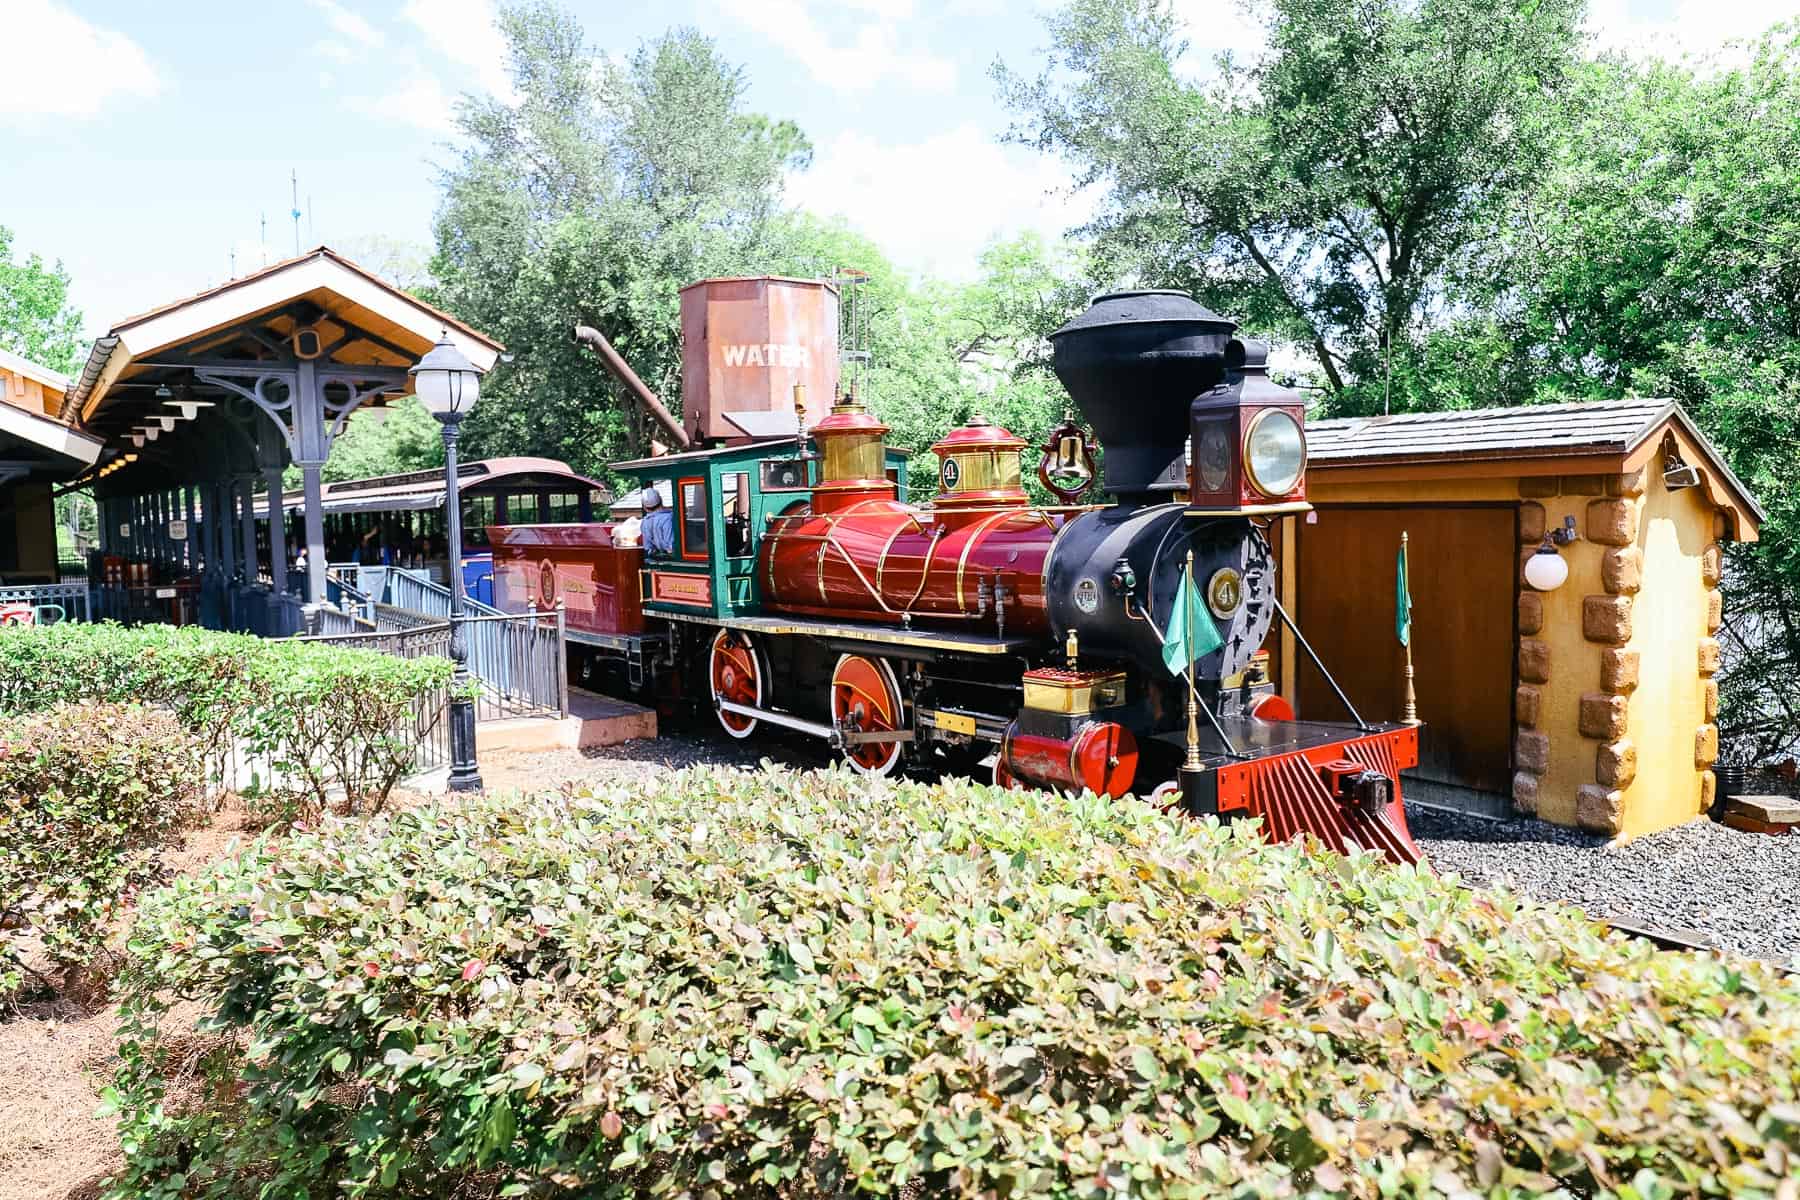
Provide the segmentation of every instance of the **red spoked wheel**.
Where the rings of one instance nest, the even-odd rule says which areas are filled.
[[[721,628],[714,638],[710,653],[709,674],[716,715],[723,729],[733,738],[746,739],[755,732],[759,724],[756,718],[727,711],[718,704],[722,700],[760,708],[763,703],[763,674],[756,648],[747,633]]]
[[[831,687],[831,712],[835,724],[849,732],[899,732],[905,724],[904,706],[897,679],[888,663],[880,658],[843,654],[834,669]],[[861,774],[878,777],[890,774],[902,759],[902,744],[896,741],[862,743],[846,747],[845,757],[850,766]]]

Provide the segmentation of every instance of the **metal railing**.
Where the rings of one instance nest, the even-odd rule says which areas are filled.
[[[559,609],[549,613],[507,614],[475,614],[463,618],[467,669],[482,685],[476,713],[479,720],[568,714],[566,634],[563,612]],[[448,620],[408,628],[350,632],[327,630],[305,640],[371,649],[405,658],[429,655],[449,657],[450,629]]]
[[[563,610],[559,607],[549,613],[471,615],[463,619],[469,672],[484,681],[483,703],[490,709],[490,717],[540,715],[554,711],[560,718],[568,715],[566,632]]]
[[[448,587],[434,582],[421,573],[401,568],[386,568],[387,602],[397,607],[436,617],[447,618],[450,612],[451,593]],[[506,615],[496,608],[465,594],[464,603],[466,613],[482,615]]]
[[[15,605],[28,605],[32,609],[34,623],[51,623],[62,620],[88,621],[92,619],[89,591],[86,583],[70,583],[0,586],[0,607]]]

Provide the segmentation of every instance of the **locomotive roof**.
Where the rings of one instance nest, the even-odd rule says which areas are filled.
[[[1627,459],[1644,457],[1659,445],[1661,431],[1672,426],[1739,506],[1759,524],[1765,514],[1747,487],[1731,472],[1720,453],[1676,401],[1666,399],[1629,399],[1318,420],[1307,422],[1309,468],[1314,471],[1356,467],[1457,464],[1526,465],[1536,468],[1519,474],[1555,473],[1556,460],[1580,458],[1618,458],[1622,470]]]
[[[700,462],[724,456],[741,455],[782,447],[793,447],[797,440],[792,434],[778,436],[734,442],[719,446],[611,463],[610,467],[615,470],[634,472],[653,471],[665,466]],[[893,455],[910,456],[911,450],[887,445],[886,452]]]

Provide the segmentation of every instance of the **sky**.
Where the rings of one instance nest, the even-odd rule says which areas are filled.
[[[90,335],[136,313],[205,288],[316,243],[359,249],[377,237],[429,247],[439,168],[454,156],[453,99],[464,92],[508,94],[503,49],[489,0],[197,0],[0,0],[0,179],[0,223],[14,231],[14,250],[64,262]],[[819,214],[846,216],[905,270],[966,277],[987,241],[1032,228],[1054,236],[1083,219],[1091,199],[1069,194],[1066,164],[1001,140],[1013,116],[997,101],[990,69],[997,60],[1029,74],[1045,46],[1042,0],[565,0],[601,51],[621,55],[673,25],[694,25],[747,70],[750,109],[797,121],[816,146],[812,167],[788,180],[788,199]],[[1706,52],[1800,14],[1800,0],[1591,0],[1594,45],[1669,56]],[[1236,0],[1171,0],[1188,36],[1195,71],[1221,49],[1253,52],[1261,37]]]

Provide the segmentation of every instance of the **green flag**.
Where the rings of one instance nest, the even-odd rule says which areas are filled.
[[[1406,539],[1404,535],[1397,556],[1396,583],[1396,631],[1399,642],[1403,645],[1409,644],[1412,606],[1408,584],[1408,571]]]
[[[1168,628],[1163,640],[1162,653],[1165,664],[1172,674],[1182,674],[1192,661],[1222,646],[1223,640],[1203,601],[1190,573],[1183,572],[1183,581],[1170,617]]]

